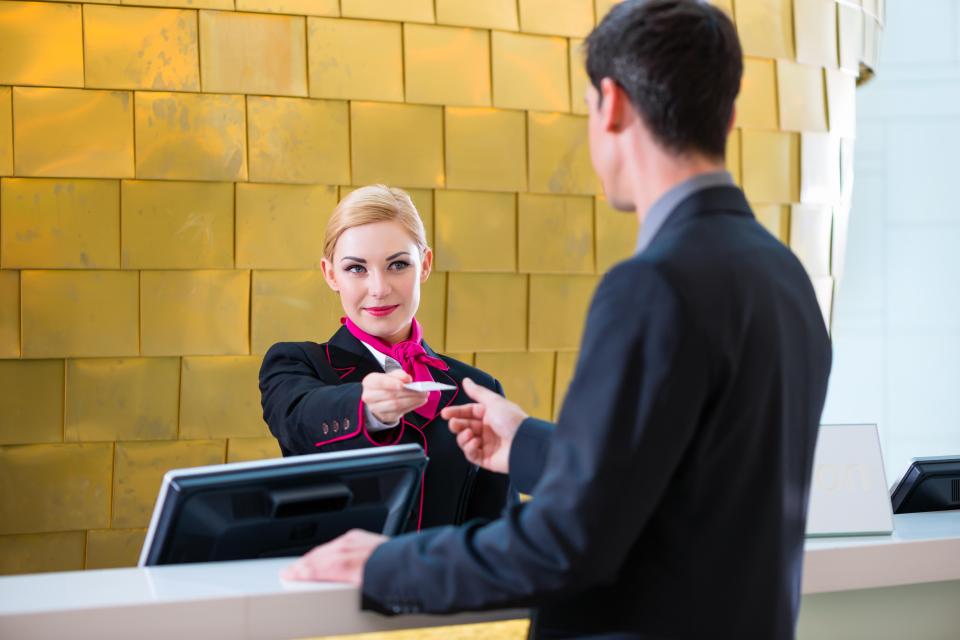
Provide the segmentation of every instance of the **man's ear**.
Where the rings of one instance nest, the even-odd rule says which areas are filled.
[[[600,101],[599,108],[602,127],[607,132],[615,133],[627,126],[628,113],[626,111],[628,100],[626,94],[621,86],[611,78],[607,77],[600,80]]]
[[[321,268],[324,279],[329,287],[335,292],[339,292],[339,287],[335,279],[333,266],[325,257],[321,261]]]
[[[433,252],[428,246],[423,252],[420,274],[420,283],[425,283],[432,271]]]

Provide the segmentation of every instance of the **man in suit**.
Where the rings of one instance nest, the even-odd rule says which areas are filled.
[[[500,520],[434,529],[388,541],[364,532],[351,533],[306,555],[285,574],[290,578],[347,580],[362,585],[364,607],[388,613],[453,611],[531,606],[534,637],[741,638],[793,638],[799,602],[804,530],[813,455],[831,361],[829,338],[809,279],[795,256],[757,223],[743,194],[724,169],[724,152],[742,72],[742,54],[733,24],[719,9],[691,0],[637,0],[618,4],[586,40],[590,154],[609,201],[618,209],[637,212],[642,224],[636,255],[610,269],[599,285],[588,314],[578,362],[556,427],[526,416],[516,405],[465,382],[474,403],[446,411],[466,457],[491,470],[509,474],[515,485],[534,499],[508,509]]]

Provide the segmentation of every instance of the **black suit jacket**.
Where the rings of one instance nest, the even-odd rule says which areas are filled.
[[[414,537],[402,536],[379,547],[366,564],[363,585],[364,606],[384,612],[439,612],[533,605],[533,636],[591,636],[654,638],[793,638],[798,608],[807,499],[816,436],[832,357],[828,335],[809,278],[794,255],[756,222],[740,189],[716,186],[696,193],[678,205],[645,251],[614,267],[599,284],[588,314],[579,360],[556,427],[533,420],[524,421],[511,449],[511,476],[519,490],[534,494],[531,502],[511,508],[500,521],[431,530]]]
[[[370,351],[343,326],[327,343],[301,342],[278,343],[269,349],[262,363],[259,380],[264,418],[279,443],[284,456],[396,444],[415,443],[424,448],[430,459],[423,486],[423,527],[460,523],[475,517],[496,518],[504,508],[505,498],[514,496],[506,477],[479,469],[467,461],[441,416],[428,420],[415,413],[408,413],[400,426],[381,432],[367,432],[360,418],[361,381],[367,374],[383,370]],[[469,377],[477,383],[502,395],[501,384],[491,376],[462,362],[435,353],[427,344],[422,343],[428,355],[441,358],[450,366],[448,371],[433,369],[435,380],[456,386],[455,390],[442,392],[439,407],[470,402],[460,385],[464,377]],[[416,529],[419,510],[416,506],[408,523],[408,530]]]

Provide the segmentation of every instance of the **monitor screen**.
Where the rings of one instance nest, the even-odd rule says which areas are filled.
[[[295,557],[354,528],[390,535],[401,533],[416,500],[427,460],[421,446],[409,444],[402,445],[174,470],[165,474],[138,564],[142,566],[291,556]]]

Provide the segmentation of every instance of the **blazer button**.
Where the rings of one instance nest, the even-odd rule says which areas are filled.
[[[322,425],[322,431],[325,436],[329,433],[329,426],[325,421]]]
[[[344,432],[348,431],[350,428],[350,420],[346,417],[343,421],[343,428]]]
[[[334,433],[338,433],[340,429],[340,425],[338,420],[333,420],[332,425],[332,429]]]

